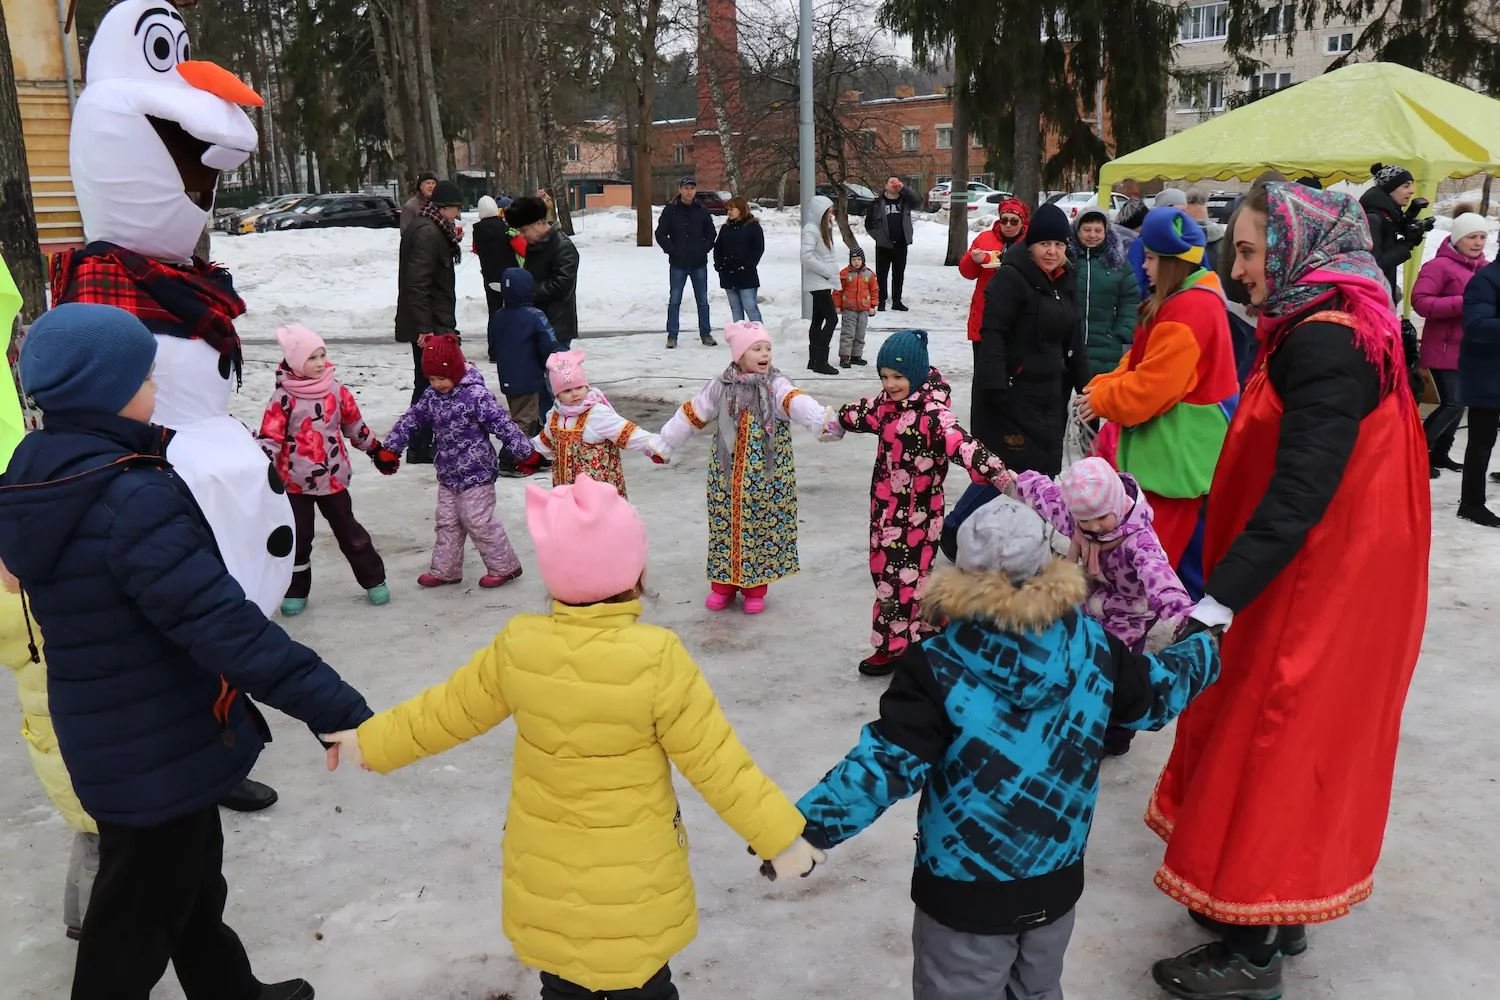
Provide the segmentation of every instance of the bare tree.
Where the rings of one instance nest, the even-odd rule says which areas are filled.
[[[709,0],[697,0],[697,21],[699,36],[699,59],[704,71],[729,185],[734,194],[744,194],[743,177],[741,173],[732,113],[739,98],[737,84],[733,95],[726,89],[723,68],[727,64],[731,64],[738,70],[739,56],[737,52],[726,51],[712,23]],[[737,81],[739,75],[736,71],[731,78]]]
[[[41,254],[32,198],[16,83],[8,33],[0,16],[0,251],[23,297],[21,320],[26,324],[45,310],[45,268]],[[4,341],[9,342],[10,331],[3,331]]]
[[[391,154],[396,173],[409,185],[414,182],[415,176],[408,161],[406,136],[395,76],[396,68],[388,51],[385,25],[375,2],[368,2],[366,9],[381,87],[383,108]]]

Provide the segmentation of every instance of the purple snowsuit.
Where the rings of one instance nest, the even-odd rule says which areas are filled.
[[[1103,579],[1093,578],[1083,606],[1085,613],[1101,623],[1108,632],[1137,653],[1144,649],[1146,636],[1156,623],[1185,615],[1195,606],[1182,585],[1151,526],[1152,509],[1132,475],[1121,473],[1120,477],[1133,504],[1122,525],[1124,536],[1116,546],[1099,556]],[[1060,487],[1045,475],[1031,471],[1020,473],[1016,486],[1016,496],[1049,522],[1057,531],[1071,538],[1076,530],[1075,520],[1064,502]]]
[[[531,443],[490,391],[479,371],[471,363],[459,383],[446,395],[429,388],[397,422],[385,439],[385,447],[399,454],[413,433],[423,426],[433,427],[435,450],[434,465],[439,485],[431,575],[448,583],[462,579],[465,536],[473,540],[491,576],[508,576],[520,570],[520,563],[500,522],[494,518],[495,483],[499,475],[498,457],[488,438],[494,434],[516,459],[527,459],[532,453]]]

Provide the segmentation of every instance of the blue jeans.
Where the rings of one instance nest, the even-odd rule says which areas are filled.
[[[762,318],[758,305],[758,288],[744,288],[742,289],[725,289],[731,311],[733,321],[737,322],[745,320],[756,322],[761,322]]]
[[[674,340],[678,337],[680,313],[685,283],[691,278],[695,300],[697,305],[700,337],[711,336],[710,308],[708,298],[707,265],[689,270],[670,266],[670,293],[667,316],[667,336]]]

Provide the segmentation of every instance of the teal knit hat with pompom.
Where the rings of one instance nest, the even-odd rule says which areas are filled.
[[[926,382],[930,369],[928,354],[928,333],[923,330],[908,329],[899,331],[889,336],[881,346],[877,359],[877,368],[886,368],[899,372],[907,378],[913,392]]]

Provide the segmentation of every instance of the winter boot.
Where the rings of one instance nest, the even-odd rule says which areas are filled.
[[[1129,752],[1136,731],[1124,727],[1109,725],[1106,730],[1103,742],[1103,748],[1105,753],[1110,756],[1123,756]]]
[[[268,785],[246,778],[217,803],[222,807],[239,812],[255,812],[263,810],[275,804],[278,799],[278,793]]]
[[[390,593],[388,587],[384,582],[371,588],[367,592],[367,597],[370,604],[374,606],[383,606],[390,602]]]
[[[862,357],[850,357],[850,363],[855,366],[866,366],[869,362]]]
[[[1486,527],[1500,527],[1500,517],[1493,513],[1483,504],[1460,504],[1458,511],[1458,517]]]
[[[306,609],[308,602],[307,598],[284,598],[280,605],[281,614],[286,617],[294,617],[301,614]]]
[[[767,584],[756,587],[743,589],[742,594],[744,599],[743,606],[743,613],[750,615],[762,614],[765,609],[765,598],[768,588]]]
[[[259,1000],[314,1000],[315,994],[313,987],[303,979],[297,979],[276,984],[262,985]]]
[[[1443,470],[1455,472],[1463,472],[1463,464],[1456,461],[1449,455],[1443,455],[1432,460],[1431,464],[1437,468]]]
[[[843,369],[847,369],[851,367],[852,363],[851,359],[846,356],[841,356],[840,360],[839,367]]]
[[[666,349],[675,349],[678,345],[677,337],[669,335],[666,341]]]
[[[481,588],[490,589],[498,588],[520,577],[523,571],[520,567],[512,572],[505,574],[488,573],[480,578],[479,584]]]
[[[887,653],[881,652],[876,652],[860,662],[858,666],[859,673],[865,676],[881,677],[890,675],[893,671],[895,657]]]
[[[908,307],[900,301],[894,301],[891,307],[893,311],[899,311],[904,312],[909,311]]]
[[[739,588],[731,585],[716,583],[711,583],[711,592],[705,600],[705,607],[712,611],[722,611],[729,607],[733,602],[734,597]]]
[[[717,346],[717,342],[713,336],[709,334],[702,334],[700,337],[701,343],[705,346],[712,347]]]
[[[1279,1000],[1283,996],[1281,956],[1275,953],[1264,966],[1257,964],[1221,942],[1213,942],[1185,952],[1179,956],[1154,963],[1152,973],[1156,983],[1173,996],[1186,1000]]]
[[[839,369],[831,365],[824,359],[815,359],[810,360],[808,367],[813,372],[824,375],[835,375],[839,374]]]
[[[1500,471],[1495,472],[1490,472],[1489,477],[1490,481],[1495,483],[1500,484]]]
[[[436,576],[430,573],[424,573],[419,576],[417,581],[420,586],[426,588],[435,588],[453,584],[461,583],[461,578],[453,580],[447,580]]]

